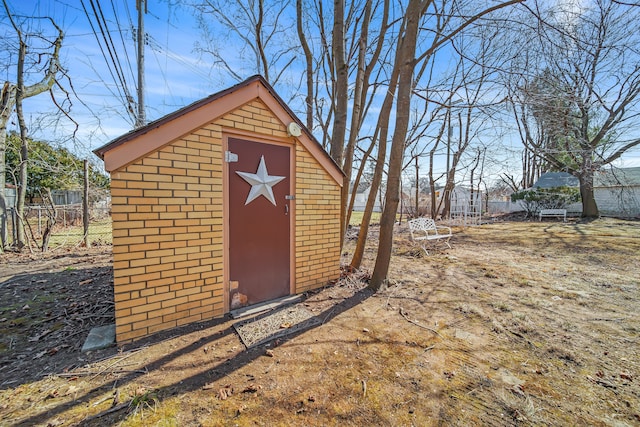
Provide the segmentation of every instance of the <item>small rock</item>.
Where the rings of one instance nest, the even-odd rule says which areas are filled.
[[[364,329],[363,327],[362,332],[367,333],[371,332],[368,330],[370,329],[365,328]]]
[[[269,357],[274,357],[274,355],[273,350],[269,349],[268,348],[265,352],[265,355]]]

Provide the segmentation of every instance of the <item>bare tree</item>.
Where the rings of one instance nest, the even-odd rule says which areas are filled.
[[[237,81],[241,81],[251,74],[260,74],[274,86],[284,79],[286,73],[296,58],[297,51],[289,36],[289,31],[295,24],[291,18],[290,2],[283,0],[272,1],[258,0],[242,0],[231,2],[223,0],[207,0],[194,2],[195,14],[201,28],[202,42],[195,43],[198,51],[212,59],[214,68],[219,69]],[[228,56],[228,48],[231,43],[237,48],[237,55]],[[220,26],[227,32],[220,32]]]
[[[374,159],[375,170],[351,266],[360,267],[373,206],[386,173],[387,179],[379,249],[372,286],[379,287],[385,281],[391,249],[392,230],[398,205],[405,151],[426,132],[428,122],[438,128],[431,110],[421,118],[411,118],[415,87],[430,89],[422,75],[434,69],[433,55],[465,30],[488,14],[521,1],[509,0],[478,11],[477,3],[468,1],[409,0],[399,4],[384,0],[361,0],[347,3],[342,0],[335,0],[328,6],[320,0],[297,0],[296,5],[296,25],[306,83],[305,110],[308,124],[321,134],[323,145],[345,172],[347,180],[342,197],[342,231],[346,226],[354,196],[349,202],[348,195],[355,158],[361,156],[356,181],[361,177],[368,159]],[[232,33],[237,32],[239,17],[231,22],[235,9],[228,6],[223,9],[220,2],[212,9],[212,1],[198,3],[214,16]],[[248,37],[257,27],[244,31],[243,46],[251,46],[252,56],[259,64],[258,41]],[[470,130],[458,142],[470,142],[474,136]],[[471,92],[465,95],[466,105],[476,100]],[[426,152],[427,145],[413,151],[416,156]],[[259,1],[245,1],[239,4],[260,5]],[[231,75],[230,64],[220,64]],[[452,97],[450,92],[444,104],[451,104]],[[471,112],[471,107],[459,111],[466,115]],[[248,17],[247,22],[259,22],[254,18]],[[467,117],[464,123],[470,127],[471,120]],[[240,10],[245,18],[248,10]]]
[[[57,35],[53,42],[49,41],[51,50],[47,55],[49,59],[44,75],[41,80],[29,85],[25,85],[26,63],[28,52],[28,34],[24,33],[13,18],[7,2],[3,0],[4,8],[16,33],[18,41],[18,52],[16,76],[18,81],[14,84],[5,80],[0,95],[0,222],[0,236],[2,240],[1,251],[6,246],[6,209],[5,184],[5,163],[7,124],[15,109],[18,119],[22,144],[21,155],[22,159],[16,208],[19,217],[23,218],[25,195],[26,194],[28,145],[27,130],[22,111],[22,104],[23,100],[51,90],[56,81],[56,76],[60,69],[59,57],[64,35],[62,31],[51,18],[49,20],[57,31]],[[25,243],[24,224],[20,221],[16,224],[17,232],[17,245],[20,249]],[[35,63],[40,61],[40,55],[36,55]]]
[[[382,0],[380,16],[375,18],[380,28],[375,34],[373,49],[370,48],[370,27],[373,21],[373,5],[371,0],[367,0],[364,7],[364,12],[361,16],[359,37],[354,42],[355,54],[357,58],[356,64],[354,88],[351,109],[350,131],[343,153],[343,160],[342,167],[348,182],[351,182],[355,150],[359,140],[359,134],[366,119],[368,110],[376,94],[375,86],[371,91],[371,80],[372,74],[377,66],[384,46],[389,16],[390,0]],[[349,185],[343,187],[341,197],[341,227],[343,234],[349,222],[351,211],[348,205],[352,206],[355,192],[350,196],[353,200],[349,201]],[[366,164],[361,163],[359,175]],[[346,133],[346,123],[344,123]]]
[[[543,159],[554,170],[569,172],[579,179],[584,217],[596,217],[600,214],[594,198],[593,185],[594,173],[619,158],[630,149],[640,144],[638,120],[640,116],[640,52],[636,49],[640,41],[640,33],[629,28],[635,28],[640,17],[640,9],[604,0],[596,0],[582,9],[553,14],[548,10],[535,14],[543,24],[538,27],[535,42],[543,55],[537,56],[533,73],[521,73],[515,100],[514,113],[518,119],[526,147],[535,155]],[[519,48],[535,48],[529,46]]]
[[[455,36],[480,18],[497,10],[520,2],[520,0],[507,1],[471,14],[458,10],[456,14],[465,17],[458,22],[454,23],[448,32],[434,36],[421,53],[416,55],[417,44],[420,22],[430,6],[435,8],[434,12],[446,10],[435,5],[430,1],[410,1],[403,21],[402,42],[399,46],[394,65],[399,69],[395,116],[395,127],[391,146],[385,206],[381,218],[380,236],[376,261],[370,285],[373,289],[377,289],[385,284],[391,255],[393,236],[393,228],[399,200],[399,193],[400,175],[407,131],[411,97],[414,83],[413,79],[416,66],[430,59],[437,50]]]
[[[307,118],[310,114],[310,101],[314,106],[314,121],[322,131],[323,145],[344,172],[346,182],[351,183],[355,154],[361,141],[374,141],[373,145],[360,151],[366,153],[356,176],[361,176],[367,158],[375,148],[375,142],[371,135],[362,135],[362,127],[366,120],[371,120],[368,111],[374,101],[380,82],[378,73],[382,66],[381,61],[389,44],[386,35],[388,27],[390,0],[361,0],[345,4],[344,0],[333,1],[333,14],[328,13],[322,0],[310,1],[302,8],[302,1],[298,0],[298,22],[304,21],[309,24],[303,29],[310,34],[299,34],[305,57],[307,80]],[[348,223],[355,194],[349,199],[350,185],[344,185],[341,198],[341,229],[343,233]],[[314,39],[317,43],[306,43]]]

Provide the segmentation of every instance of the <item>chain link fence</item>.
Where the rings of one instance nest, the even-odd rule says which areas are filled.
[[[83,211],[83,205],[77,203],[51,206],[37,205],[30,205],[25,207],[24,218],[20,218],[17,214],[15,208],[8,208],[6,226],[7,248],[11,248],[13,244],[17,242],[16,225],[19,221],[23,221],[25,232],[25,244],[33,251],[42,251],[47,233],[48,238],[47,250],[51,250],[74,247],[112,245],[111,207],[107,199],[90,205],[88,212],[88,222],[85,227]]]

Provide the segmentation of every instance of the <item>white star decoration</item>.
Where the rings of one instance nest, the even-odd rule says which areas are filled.
[[[253,173],[236,171],[236,173],[252,186],[245,203],[245,206],[255,199],[262,195],[274,205],[276,205],[275,198],[272,189],[272,187],[284,179],[286,176],[270,176],[267,171],[264,156],[262,156],[256,173]]]

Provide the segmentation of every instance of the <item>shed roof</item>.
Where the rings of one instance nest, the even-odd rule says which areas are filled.
[[[602,169],[594,173],[594,187],[603,187],[622,186],[627,187],[636,186],[640,186],[640,167],[633,167],[631,168],[618,168]],[[577,177],[565,172],[548,172],[542,174],[534,185],[537,188],[551,188],[567,186],[570,187],[579,187],[579,181]]]
[[[541,175],[536,182],[533,187],[538,188],[545,188],[568,187],[579,187],[579,179],[566,172],[546,172]]]
[[[94,150],[95,154],[104,160],[106,170],[110,172],[128,164],[180,137],[255,99],[261,100],[284,125],[295,121],[300,127],[303,133],[297,138],[338,184],[343,185],[344,173],[328,154],[321,145],[263,77],[258,74],[246,80],[164,116],[140,128],[131,131]]]
[[[596,172],[594,179],[594,186],[599,187],[624,186],[625,187],[640,186],[640,167],[633,167],[629,168],[613,168]]]

